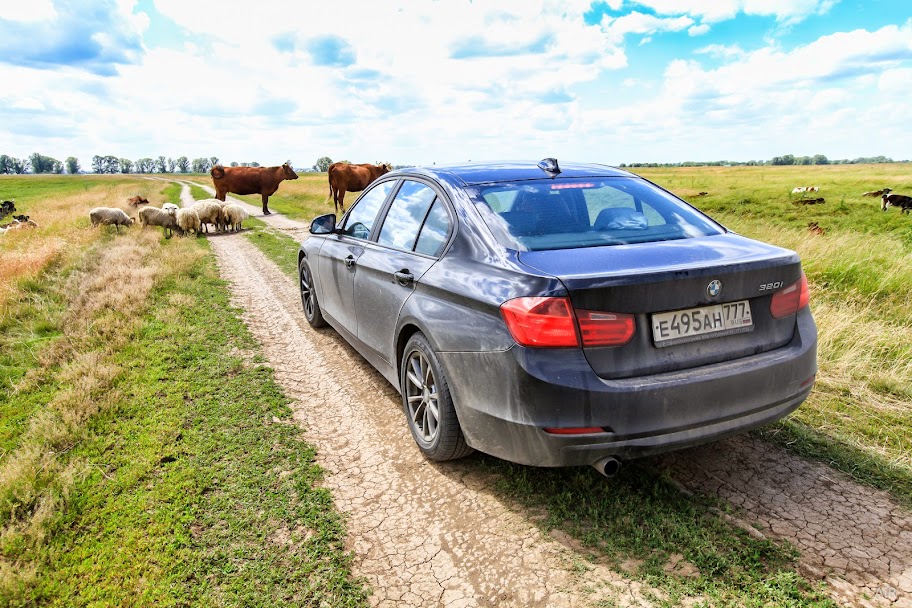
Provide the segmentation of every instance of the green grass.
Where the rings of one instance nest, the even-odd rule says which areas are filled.
[[[187,277],[175,277],[156,290],[145,325],[115,361],[126,369],[113,388],[124,396],[115,407],[94,419],[70,458],[85,460],[89,473],[73,490],[69,509],[54,522],[50,544],[27,557],[40,565],[36,584],[7,603],[71,606],[139,604],[150,605],[240,605],[281,606],[289,604],[343,606],[365,606],[366,589],[350,573],[351,554],[344,549],[346,531],[327,491],[316,487],[323,474],[313,461],[314,452],[292,422],[286,400],[258,354],[256,344],[229,304],[224,283],[218,280],[210,258],[198,263]]]
[[[717,513],[727,507],[712,498],[686,495],[651,467],[634,461],[625,468],[623,474],[607,480],[590,468],[546,469],[516,465],[488,457],[480,457],[480,466],[497,475],[497,489],[502,495],[531,512],[540,514],[536,523],[547,532],[558,530],[571,536],[571,543],[576,552],[659,589],[666,597],[652,599],[660,606],[680,606],[687,600],[695,598],[710,606],[762,607],[767,606],[836,606],[819,587],[808,582],[795,572],[798,553],[788,543],[756,538],[723,520]]]
[[[296,240],[283,234],[279,231],[271,228],[265,223],[255,218],[250,218],[244,222],[252,229],[244,235],[255,245],[284,272],[297,280],[297,257],[300,245]]]

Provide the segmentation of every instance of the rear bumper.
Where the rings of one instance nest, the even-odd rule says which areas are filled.
[[[606,456],[630,459],[692,446],[770,423],[785,416],[799,406],[809,394],[816,371],[817,330],[808,307],[798,314],[797,329],[791,342],[780,349],[731,361],[680,371],[619,380],[604,380],[594,373],[580,349],[549,350],[514,347],[506,351],[479,353],[438,353],[448,376],[460,423],[469,444],[480,451],[517,463],[539,466],[566,466],[590,464]],[[605,427],[607,432],[582,435],[556,435],[545,432],[543,428]]]

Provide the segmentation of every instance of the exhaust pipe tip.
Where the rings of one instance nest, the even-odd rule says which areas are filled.
[[[617,474],[621,466],[621,462],[616,457],[610,456],[599,460],[592,464],[592,465],[599,473],[608,478],[610,478]]]

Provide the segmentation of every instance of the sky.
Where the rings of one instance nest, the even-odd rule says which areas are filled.
[[[320,158],[405,165],[545,157],[599,163],[768,160],[774,156],[823,154],[832,159],[884,155],[898,160],[912,157],[912,4],[907,0],[380,0],[315,3],[286,0],[0,0],[0,153],[24,159],[36,152],[62,161],[74,155],[87,170],[93,156],[218,158],[223,162],[257,162],[267,167],[291,160],[296,167],[311,167]]]

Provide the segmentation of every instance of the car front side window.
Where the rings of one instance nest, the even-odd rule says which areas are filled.
[[[436,198],[436,194],[429,186],[413,181],[405,181],[393,201],[384,221],[378,237],[378,243],[384,245],[409,251],[413,249],[420,229],[430,207]]]
[[[377,185],[364,194],[357,203],[350,211],[346,219],[342,233],[350,237],[366,240],[370,237],[377,215],[388,196],[395,182],[391,180]]]

